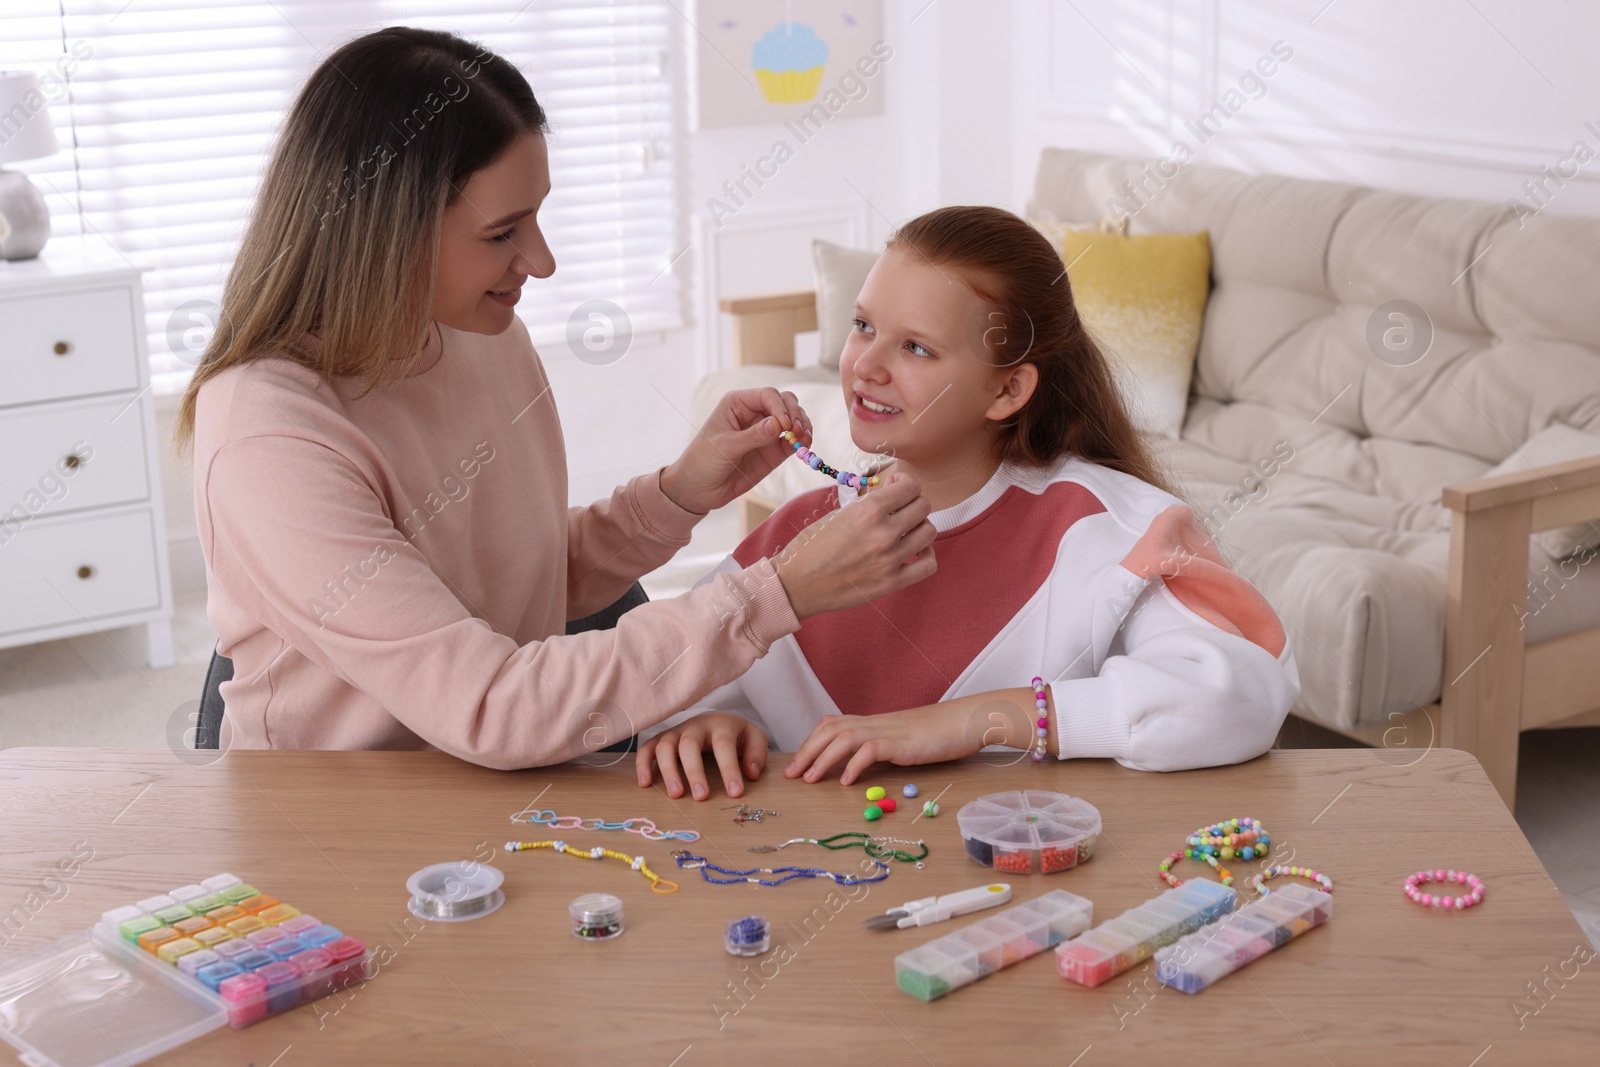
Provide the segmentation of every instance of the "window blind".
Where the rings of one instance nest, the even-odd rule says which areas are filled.
[[[31,177],[50,205],[54,235],[100,235],[143,274],[153,386],[158,394],[181,391],[196,355],[168,341],[168,320],[180,303],[218,299],[278,126],[308,73],[348,38],[389,24],[453,31],[499,52],[522,70],[551,119],[550,153],[553,189],[539,217],[558,264],[552,279],[530,279],[517,310],[547,356],[564,354],[568,318],[581,303],[601,297],[621,305],[635,331],[682,325],[683,294],[670,266],[682,249],[675,190],[679,132],[673,89],[675,16],[668,0],[206,0],[6,0],[0,11],[0,67],[58,75],[60,89],[46,94],[62,150],[50,158],[9,165]]]

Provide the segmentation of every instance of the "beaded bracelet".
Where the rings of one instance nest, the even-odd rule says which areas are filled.
[[[1269,854],[1271,842],[1266,830],[1258,820],[1248,817],[1238,817],[1198,829],[1185,840],[1188,846],[1205,855],[1218,856],[1224,860],[1236,858],[1247,860],[1265,857]]]
[[[1475,874],[1454,870],[1436,869],[1432,871],[1424,870],[1408,876],[1404,884],[1405,895],[1414,902],[1426,907],[1465,909],[1480,903],[1484,895],[1485,885]],[[1420,891],[1419,886],[1434,882],[1453,882],[1470,887],[1466,895],[1452,897],[1444,894],[1432,894]]]
[[[679,887],[677,883],[660,877],[650,870],[643,856],[631,856],[597,846],[587,849],[570,847],[560,839],[535,842],[507,842],[504,850],[508,852],[548,849],[575,857],[596,860],[607,857],[623,861],[650,880],[653,892],[665,894],[676,892]],[[665,890],[661,886],[671,886]]]
[[[1038,717],[1036,723],[1036,737],[1031,757],[1037,762],[1044,760],[1046,754],[1048,731],[1048,719],[1047,714],[1048,704],[1042,677],[1035,676],[1032,680]]]
[[[1232,886],[1233,874],[1221,866],[1215,855],[1200,852],[1192,847],[1171,854],[1164,858],[1158,866],[1158,873],[1165,882],[1175,888],[1182,885],[1183,881],[1170,873],[1171,868],[1177,861],[1187,858],[1205,862],[1218,872],[1221,884],[1225,886]]]
[[[1307,867],[1295,866],[1284,867],[1274,865],[1253,876],[1249,884],[1262,896],[1268,895],[1272,891],[1263,884],[1271,878],[1280,876],[1303,877],[1314,881],[1329,893],[1333,893],[1333,880],[1328,876]]]

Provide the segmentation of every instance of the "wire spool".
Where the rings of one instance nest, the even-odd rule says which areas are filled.
[[[432,865],[411,874],[406,884],[410,897],[407,908],[416,916],[430,921],[459,922],[478,918],[496,911],[505,901],[501,887],[505,876],[498,869],[474,861],[464,860]]]
[[[1091,858],[1103,824],[1098,810],[1080,798],[1047,791],[1029,790],[986,795],[965,805],[957,814],[958,825],[968,856],[978,863],[1014,874],[1051,873],[1068,870]]]

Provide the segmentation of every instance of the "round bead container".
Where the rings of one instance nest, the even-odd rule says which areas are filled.
[[[605,893],[589,893],[574,899],[569,906],[573,935],[585,940],[598,941],[614,938],[623,932],[623,903],[616,895]]]
[[[732,920],[728,923],[725,938],[725,947],[727,952],[736,956],[756,956],[767,952],[770,946],[770,924],[763,916],[750,916],[740,919]]]
[[[1051,873],[1068,870],[1091,858],[1102,824],[1098,810],[1082,799],[1053,792],[1030,790],[990,794],[962,806],[956,818],[967,854],[977,863],[1010,873]]]

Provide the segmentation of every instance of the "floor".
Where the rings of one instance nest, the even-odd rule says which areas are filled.
[[[174,637],[176,665],[157,671],[145,665],[143,628],[113,631],[0,651],[0,749],[25,746],[185,747],[216,636],[205,615],[205,592],[197,589],[175,593]],[[1518,823],[1596,948],[1600,949],[1600,798],[1600,727],[1524,733],[1519,756]],[[692,542],[672,563],[642,580],[653,600],[678,595],[717,563],[737,540],[737,518],[730,507],[702,521]],[[1291,716],[1277,740],[1279,748],[1345,747],[1349,740]]]

